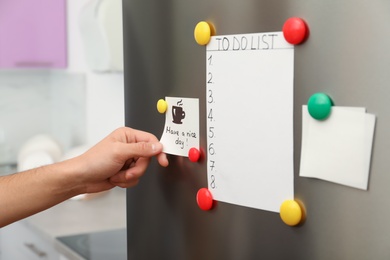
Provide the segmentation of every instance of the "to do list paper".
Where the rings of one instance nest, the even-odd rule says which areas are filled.
[[[206,111],[207,129],[207,163],[208,187],[215,200],[279,213],[280,206],[285,199],[294,199],[293,148],[293,83],[294,47],[285,41],[282,32],[265,33],[213,36],[207,46],[206,59],[207,74],[206,85],[206,95],[207,107]]]

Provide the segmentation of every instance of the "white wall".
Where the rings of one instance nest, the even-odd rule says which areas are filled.
[[[81,73],[69,73],[62,70],[0,70],[0,165],[6,165],[16,163],[18,153],[22,146],[31,138],[37,135],[45,134],[56,140],[64,151],[76,146],[86,143],[86,104],[85,76]]]
[[[78,23],[81,9],[89,0],[68,0],[68,65],[68,71],[81,73],[86,73],[86,115],[87,121],[86,130],[87,142],[91,144],[95,143],[101,139],[116,128],[124,125],[124,86],[123,73],[97,73],[90,70],[87,65],[84,54],[82,39],[80,35],[79,27]]]

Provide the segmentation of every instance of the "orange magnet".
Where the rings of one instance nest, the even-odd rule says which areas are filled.
[[[197,203],[200,209],[206,211],[210,210],[213,206],[213,200],[211,192],[206,188],[200,188],[198,192],[196,197]]]
[[[161,100],[158,100],[157,105],[157,109],[159,113],[165,113],[168,107],[168,106],[167,102],[163,99],[159,99]]]
[[[194,30],[194,37],[196,42],[200,45],[207,45],[209,42],[211,37],[214,33],[214,28],[211,24],[207,23],[209,22],[201,21],[196,26]]]
[[[288,225],[291,226],[295,226],[301,223],[304,215],[301,207],[297,201],[293,200],[287,200],[282,203],[282,204],[280,208],[280,216],[283,222]]]
[[[283,29],[282,29],[285,40],[289,43],[295,45],[300,44],[306,40],[309,34],[309,30],[307,25],[303,19],[296,17],[290,17],[284,24]]]

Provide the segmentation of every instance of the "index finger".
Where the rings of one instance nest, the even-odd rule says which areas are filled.
[[[125,127],[124,130],[124,135],[125,133],[127,143],[132,142],[157,142],[159,141],[156,136],[151,133],[145,131],[134,129],[127,127]]]

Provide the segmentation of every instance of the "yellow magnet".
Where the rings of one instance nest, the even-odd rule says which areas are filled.
[[[158,100],[157,105],[157,109],[159,113],[165,113],[168,107],[168,106],[167,102],[163,99],[159,99],[161,100]]]
[[[290,226],[295,226],[301,223],[304,215],[301,207],[297,201],[293,200],[287,200],[282,203],[282,204],[280,208],[280,216],[284,223]]]
[[[214,28],[211,24],[207,23],[209,22],[201,21],[196,26],[194,30],[194,37],[196,41],[199,45],[207,45],[209,42],[211,37],[214,33]]]

